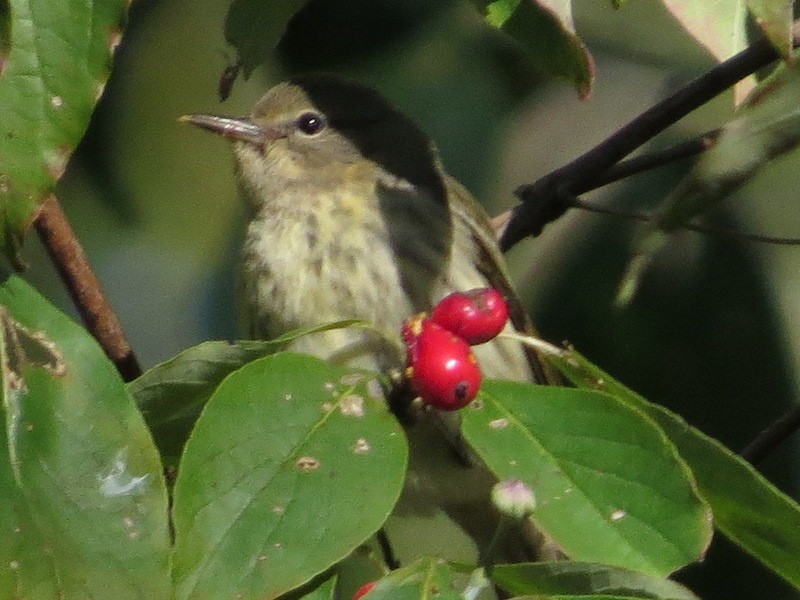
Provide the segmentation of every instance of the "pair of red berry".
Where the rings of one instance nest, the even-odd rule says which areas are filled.
[[[402,333],[407,349],[408,365],[407,376],[417,394],[428,404],[440,410],[457,410],[469,404],[477,394],[481,380],[481,370],[469,346],[485,343],[497,336],[504,327],[508,318],[508,307],[502,295],[496,289],[483,288],[449,294],[435,306],[430,315],[422,313],[406,320],[403,325]]]

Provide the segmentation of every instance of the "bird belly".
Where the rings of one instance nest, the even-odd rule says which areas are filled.
[[[362,203],[339,197],[338,202],[298,204],[294,211],[265,212],[248,225],[238,288],[238,297],[243,333],[251,338],[272,338],[294,329],[315,326],[348,319],[364,320],[385,329],[388,336],[398,336],[401,321],[413,311],[404,292],[385,229],[377,214],[362,210]],[[373,332],[350,327],[298,337],[291,345],[292,350],[367,368],[384,368],[397,365],[402,358],[395,343],[388,343]]]

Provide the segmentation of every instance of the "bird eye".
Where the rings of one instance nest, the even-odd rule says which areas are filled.
[[[319,114],[310,112],[300,115],[296,122],[299,130],[307,135],[314,135],[320,132],[326,125],[325,119]]]

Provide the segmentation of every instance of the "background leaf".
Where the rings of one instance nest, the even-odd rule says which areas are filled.
[[[747,5],[755,21],[779,53],[785,57],[791,56],[792,44],[793,0],[747,0]]]
[[[585,45],[576,32],[572,15],[571,0],[478,0],[477,5],[485,15],[488,23],[502,30],[515,39],[525,49],[530,60],[544,73],[548,75],[567,79],[575,85],[581,98],[590,96],[594,77],[594,63]]]
[[[703,154],[691,172],[666,199],[655,218],[643,228],[634,244],[634,254],[621,283],[619,301],[625,304],[632,298],[643,272],[655,253],[663,247],[669,234],[702,212],[712,207],[742,186],[771,161],[797,147],[800,142],[800,106],[797,101],[800,96],[800,64],[790,63],[778,67],[773,75],[761,83],[740,108],[734,120],[727,124],[714,146]]]
[[[380,387],[372,376],[333,367],[313,357],[280,353],[250,363],[227,377],[209,400],[187,444],[175,486],[174,513],[176,536],[175,567],[178,598],[235,597],[272,597],[298,587],[343,558],[380,527],[396,502],[404,479],[407,451],[403,432],[386,407]]]
[[[231,4],[225,22],[225,40],[236,49],[245,79],[250,76],[254,68],[264,63],[275,49],[292,17],[306,4],[308,0],[294,0],[279,2],[264,2],[260,0],[234,0]]]
[[[349,320],[320,326],[295,330],[269,341],[243,340],[235,342],[209,341],[185,350],[174,357],[150,369],[128,384],[128,390],[139,406],[159,448],[162,458],[167,466],[176,466],[188,436],[208,399],[222,380],[233,371],[256,359],[283,349],[292,340],[311,333],[349,326],[357,326],[360,322]]]
[[[574,351],[565,351],[554,358],[554,363],[571,382],[586,389],[601,389],[629,405],[645,411],[659,424],[674,443],[683,458],[693,470],[699,492],[713,510],[715,527],[753,556],[800,589],[800,563],[796,560],[800,553],[800,506],[776,488],[749,464],[718,442],[686,424],[682,419],[662,407],[650,403],[611,377]]]
[[[491,579],[512,595],[533,594],[557,595],[561,597],[587,596],[596,597],[597,595],[636,599],[681,600],[697,600],[696,596],[682,586],[669,580],[648,576],[644,574],[599,564],[560,561],[549,563],[535,563],[511,565],[497,565],[492,571]]]
[[[599,562],[662,576],[700,558],[711,539],[708,509],[697,497],[689,474],[670,443],[649,418],[609,396],[598,392],[487,380],[482,387],[480,408],[464,411],[463,435],[499,479],[520,479],[536,494],[537,506],[531,518],[571,559]]]
[[[160,461],[146,428],[115,369],[91,336],[44,300],[22,280],[12,277],[0,285],[0,319],[2,323],[3,394],[6,442],[0,460],[1,496],[0,521],[5,524],[3,552],[10,559],[0,564],[0,580],[6,593],[17,587],[7,598],[32,597],[51,589],[68,598],[110,597],[126,599],[169,598],[169,541],[166,494]]]
[[[6,59],[0,46],[0,107],[3,117],[0,127],[0,229],[2,248],[14,263],[20,264],[19,249],[24,232],[34,219],[38,205],[53,191],[56,181],[61,177],[71,153],[85,132],[95,104],[101,96],[110,70],[111,52],[119,40],[127,2],[123,0],[64,0],[57,2],[42,0],[10,0],[10,23],[6,31],[10,50]],[[0,38],[4,28],[0,24]]]

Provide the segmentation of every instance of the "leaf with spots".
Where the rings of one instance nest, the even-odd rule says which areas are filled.
[[[660,577],[702,557],[711,539],[710,510],[698,497],[691,474],[665,435],[649,417],[608,395],[597,392],[502,381],[485,382],[476,407],[462,411],[464,437],[499,479],[519,479],[535,492],[536,506],[530,518],[573,560],[600,562]]]
[[[280,352],[249,363],[224,379],[207,403],[187,443],[176,479],[174,501],[176,598],[243,597],[275,597],[304,584],[339,561],[380,528],[400,495],[406,467],[407,451],[404,433],[387,407],[375,376],[338,368],[309,356]]]
[[[123,0],[61,0],[57,3],[46,0],[0,0],[0,111],[4,117],[0,121],[0,243],[6,255],[19,267],[22,263],[20,248],[23,234],[33,221],[40,203],[51,193],[64,170],[68,159],[82,137],[109,75],[113,48],[120,38],[127,2]]]
[[[553,348],[548,353],[550,361],[571,383],[581,388],[600,389],[632,408],[643,411],[660,425],[692,469],[700,493],[714,511],[714,526],[744,550],[800,590],[800,563],[797,559],[800,554],[800,505],[773,485],[750,464],[717,441],[690,426],[681,418],[661,406],[649,402],[600,369],[574,350],[562,350]]]
[[[115,369],[93,338],[82,328],[54,308],[19,278],[13,277],[0,284],[0,371],[4,427],[0,431],[0,594],[0,598],[72,598],[167,599],[170,594],[167,500],[160,461],[143,421]]]
[[[185,350],[168,360],[150,369],[128,384],[128,390],[139,406],[160,450],[162,459],[167,467],[177,466],[177,462],[194,424],[212,393],[225,377],[249,362],[284,349],[293,340],[312,333],[347,327],[371,327],[366,322],[348,320],[294,330],[271,340],[208,341]]]

